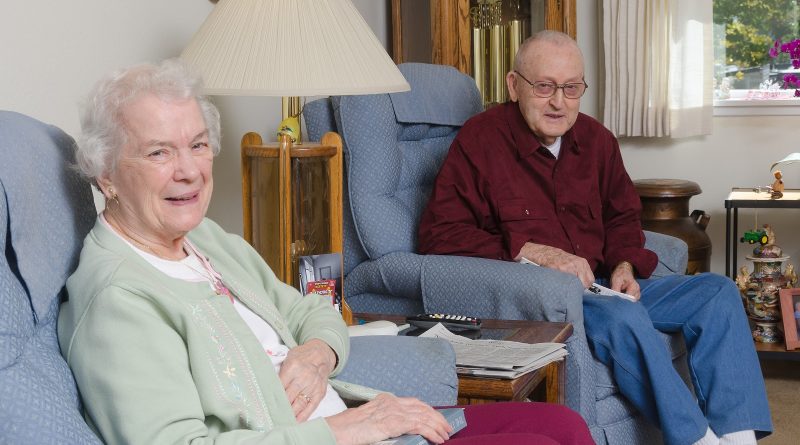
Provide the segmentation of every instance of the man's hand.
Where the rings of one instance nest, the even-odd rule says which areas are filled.
[[[613,271],[610,278],[611,289],[616,291],[625,293],[632,296],[638,300],[640,297],[640,287],[634,276],[632,265],[628,261],[623,261],[616,266]]]
[[[333,350],[325,343],[318,339],[312,339],[290,350],[280,368],[279,376],[298,422],[302,422],[308,419],[324,397],[327,389],[327,378],[335,367],[336,356]]]
[[[558,248],[528,242],[522,248],[519,253],[515,258],[515,261],[519,261],[524,257],[542,266],[554,269],[577,276],[582,282],[584,287],[587,288],[594,282],[595,278],[591,269],[588,263],[584,258],[570,254]]]

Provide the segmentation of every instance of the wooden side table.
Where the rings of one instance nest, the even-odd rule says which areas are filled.
[[[320,143],[306,143],[293,145],[287,136],[282,136],[279,143],[264,143],[260,135],[250,132],[243,137],[241,144],[244,237],[265,260],[281,281],[296,287],[299,281],[298,260],[300,256],[343,252],[342,205],[342,168],[343,164],[342,141],[339,135],[333,132],[325,133]],[[352,324],[352,317],[343,295],[342,300],[342,314],[347,324]]]
[[[507,379],[467,376],[459,376],[458,404],[474,404],[493,403],[499,401],[522,401],[530,399],[552,403],[564,404],[566,383],[564,360],[559,360],[514,379]],[[502,320],[484,319],[482,323],[481,338],[516,341],[530,344],[548,342],[565,343],[573,331],[572,323],[518,320]],[[353,319],[366,321],[389,320],[399,324],[405,323],[405,317],[396,315],[355,313]]]
[[[469,376],[459,376],[459,404],[472,404],[493,403],[499,401],[523,401],[531,398],[551,403],[564,404],[566,383],[564,359],[551,363],[542,368],[532,371],[512,380]],[[572,323],[516,320],[483,320],[482,324],[483,338],[516,341],[529,344],[547,342],[565,343],[573,331]],[[531,397],[538,388],[540,393],[538,397]],[[542,400],[541,391],[545,395]]]
[[[279,279],[293,286],[298,281],[297,260],[299,256],[337,252],[342,253],[342,141],[337,133],[327,133],[320,143],[306,143],[294,146],[285,135],[279,143],[264,143],[258,133],[248,133],[243,137],[241,145],[244,237],[265,259]]]

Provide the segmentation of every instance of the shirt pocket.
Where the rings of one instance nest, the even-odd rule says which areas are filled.
[[[552,240],[554,235],[552,232],[557,225],[552,215],[541,208],[541,206],[535,206],[532,201],[524,199],[511,199],[498,202],[498,211],[502,233],[507,240],[513,239],[512,233],[524,235],[525,238],[538,243],[543,243]]]

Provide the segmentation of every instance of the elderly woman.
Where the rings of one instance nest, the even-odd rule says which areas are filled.
[[[167,444],[218,440],[222,443],[366,444],[407,433],[420,434],[436,444],[447,440],[452,429],[439,413],[419,400],[382,394],[356,408],[347,409],[328,379],[344,367],[349,347],[347,330],[338,313],[321,298],[302,298],[296,290],[278,281],[259,255],[242,238],[227,233],[205,216],[213,189],[212,163],[221,146],[218,110],[199,93],[200,82],[178,61],[138,66],[117,73],[101,81],[92,92],[82,118],[83,133],[76,152],[80,170],[104,194],[106,206],[84,244],[78,269],[68,280],[69,301],[60,309],[59,338],[62,350],[75,375],[85,405],[87,420],[107,443]],[[466,410],[468,425],[452,443],[528,443],[532,440],[591,443],[585,423],[569,409],[538,404],[501,404]],[[356,387],[348,397],[367,399],[370,393]],[[512,433],[505,439],[495,433]]]

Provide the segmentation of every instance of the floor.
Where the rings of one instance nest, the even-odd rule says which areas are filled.
[[[765,379],[770,407],[773,421],[774,431],[772,435],[760,441],[759,445],[794,445],[800,443],[800,361],[762,360],[762,369]]]

